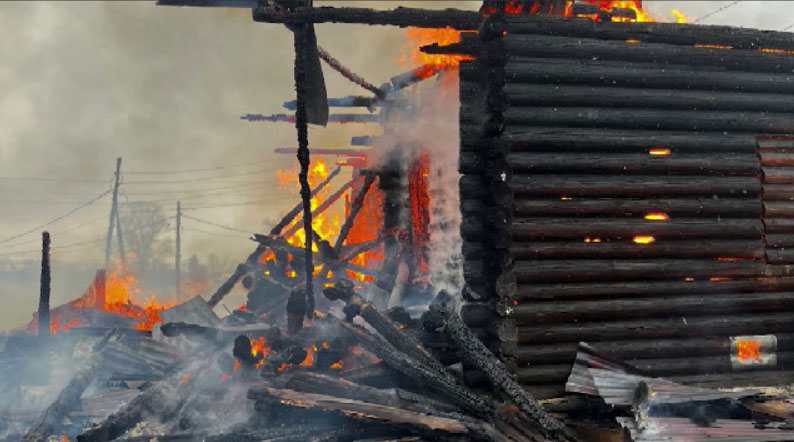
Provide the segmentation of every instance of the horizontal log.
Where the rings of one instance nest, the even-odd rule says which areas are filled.
[[[514,242],[509,250],[511,256],[515,259],[567,259],[600,258],[706,258],[733,257],[751,259],[765,259],[764,243],[760,240],[695,240],[661,241],[645,244],[637,244],[630,242],[609,241],[595,242],[583,242],[580,238],[578,241],[558,242]]]
[[[794,167],[794,153],[786,152],[764,152],[762,151],[760,155],[760,162],[761,166],[768,167]]]
[[[556,199],[522,199],[515,201],[513,208],[514,216],[535,216],[544,217],[567,216],[619,216],[632,217],[641,216],[650,212],[662,212],[672,217],[761,217],[762,204],[760,200],[744,198],[703,198],[659,199],[593,199],[571,198],[566,200]],[[770,208],[770,202],[762,205],[766,210],[763,214],[772,213],[782,213],[783,207]],[[791,213],[794,217],[794,206]]]
[[[794,203],[780,202],[763,202],[763,218],[794,218]]]
[[[794,219],[778,219],[775,218],[771,219],[764,219],[765,230],[767,234],[790,234],[794,233]]]
[[[794,311],[794,292],[775,292],[773,293],[752,293],[746,294],[686,296],[612,300],[606,301],[585,301],[521,302],[515,306],[512,316],[518,325],[551,324],[558,324],[605,320],[617,320],[725,313],[784,311]]]
[[[764,236],[767,247],[782,248],[790,247],[794,247],[794,235],[790,234],[768,234]]]
[[[767,369],[755,371],[724,373],[693,375],[672,376],[668,379],[689,385],[713,388],[720,388],[751,387],[755,388],[767,386],[780,386],[787,385],[794,382],[794,371],[790,370],[772,369]]]
[[[629,361],[633,359],[659,359],[666,358],[723,355],[730,355],[731,343],[729,337],[697,337],[685,339],[633,340],[606,341],[593,344],[593,348],[599,352],[620,360]],[[523,345],[518,347],[517,354],[517,361],[519,366],[529,364],[552,364],[563,363],[572,364],[577,353],[578,343],[542,345]],[[776,334],[778,351],[789,351],[794,350],[794,334],[786,333]]]
[[[507,206],[512,203],[514,196],[514,192],[507,183],[500,181],[485,182],[480,176],[472,175],[463,175],[459,181],[459,187],[460,195],[466,198],[477,199],[497,205]]]
[[[609,238],[621,238],[630,240],[637,235],[651,235],[658,241],[664,239],[706,238],[743,238],[760,239],[764,231],[762,221],[755,219],[673,219],[665,221],[650,221],[642,219],[608,219],[544,218],[515,218],[510,227],[514,242],[541,239],[577,238],[581,239],[597,237],[603,241]],[[465,231],[465,225],[460,228]],[[640,247],[645,245],[633,244]]]
[[[706,152],[743,152],[755,154],[757,147],[755,136],[750,134],[725,134],[689,132],[670,132],[643,130],[626,130],[595,128],[526,126],[520,128],[510,127],[505,130],[502,137],[503,142],[509,145],[513,151],[547,150],[556,151],[603,151],[612,152],[621,151],[646,152],[651,148],[657,147],[668,148],[674,153],[686,151],[701,153]]]
[[[789,153],[794,152],[794,137],[788,136],[759,136],[757,139],[758,149],[761,153],[762,156],[772,153]]]
[[[650,339],[679,338],[701,336],[736,336],[748,334],[774,334],[794,331],[794,313],[788,312],[779,313],[703,316],[682,316],[664,319],[650,319],[585,323],[586,324],[544,325],[523,326],[518,328],[518,344],[546,344],[584,341],[591,343],[624,339],[628,337],[632,339]]]
[[[766,250],[766,259],[768,263],[773,264],[794,264],[794,249],[770,249],[772,248]]]
[[[540,125],[586,127],[597,127],[625,129],[674,130],[686,130],[704,132],[759,133],[794,133],[794,116],[783,113],[720,111],[669,110],[657,109],[625,109],[590,107],[525,107],[515,108],[511,107],[503,114],[506,127],[519,127]]]
[[[567,153],[545,152],[518,152],[507,155],[507,161],[515,174],[528,173],[589,173],[646,174],[682,174],[705,175],[757,175],[760,170],[758,158],[750,153],[728,155],[722,154],[700,154],[650,155],[646,153],[625,154],[617,153]],[[466,158],[461,155],[461,166]]]
[[[730,196],[748,198],[757,197],[761,191],[760,179],[752,177],[632,176],[575,175],[532,174],[528,175],[514,174],[509,185],[517,197],[593,197],[666,198],[682,196]],[[463,190],[477,191],[463,186],[464,176],[461,180],[461,194],[466,194]],[[767,193],[765,185],[765,198]]]
[[[761,263],[754,261],[681,260],[666,259],[646,260],[551,260],[517,261],[512,270],[519,284],[543,282],[563,282],[642,280],[656,280],[694,278],[725,277],[729,278],[763,276],[766,267]]]
[[[504,37],[505,49],[511,56],[519,56],[630,61],[657,63],[662,69],[665,64],[718,66],[737,71],[751,72],[788,73],[794,71],[794,57],[788,54],[742,50],[730,50],[707,47],[677,46],[660,43],[646,43],[636,44],[623,41],[611,41],[565,37],[529,35],[508,35]]]
[[[715,293],[720,294],[755,292],[766,292],[794,290],[794,278],[756,278],[750,279],[724,280],[658,281],[594,283],[531,284],[527,285],[519,285],[514,299],[520,301],[534,299],[570,299],[574,300],[585,299],[658,296],[671,295],[695,295]]]
[[[776,167],[763,167],[763,182],[766,184],[794,184],[794,168]]]
[[[633,366],[654,376],[666,378],[677,375],[687,375],[728,373],[735,374],[728,354],[719,356],[709,356],[662,359],[653,359],[649,360],[643,359],[628,361]],[[566,364],[556,365],[539,365],[531,367],[519,367],[517,374],[519,382],[529,384],[539,384],[564,383],[570,374],[570,366]],[[782,368],[792,368],[794,364],[794,352],[778,352],[777,356],[778,366]]]
[[[662,66],[648,63],[639,63],[635,61],[612,61],[600,59],[579,59],[520,57],[513,56],[503,68],[492,68],[474,64],[461,64],[460,75],[462,81],[474,81],[478,80],[498,84],[502,81],[514,84],[527,83],[550,84],[569,84],[618,87],[740,92],[755,93],[790,94],[794,93],[794,78],[785,73],[754,73],[731,71],[717,68],[704,70],[702,66],[691,66],[667,64]]]
[[[765,203],[768,201],[794,201],[794,186],[783,184],[763,184],[763,198]]]
[[[662,43],[680,45],[713,45],[730,46],[737,49],[758,49],[762,48],[785,49],[794,49],[794,37],[790,32],[773,31],[725,26],[678,23],[638,22],[613,22],[609,21],[595,22],[587,18],[560,17],[544,15],[523,15],[506,15],[504,29],[511,34],[524,34],[551,35],[624,41],[630,39],[651,43]]]
[[[543,106],[566,107],[589,107],[632,108],[727,111],[751,111],[789,113],[794,111],[794,104],[789,96],[781,94],[669,89],[652,89],[625,87],[614,87],[579,85],[531,84],[513,83],[506,86],[499,92],[508,96],[510,107]]]
[[[339,23],[381,25],[389,25],[403,27],[451,28],[459,30],[477,30],[482,19],[477,12],[454,9],[434,10],[402,7],[390,10],[383,10],[363,8],[337,7],[298,7],[284,13],[269,7],[263,6],[253,9],[253,20],[257,22],[278,23]]]

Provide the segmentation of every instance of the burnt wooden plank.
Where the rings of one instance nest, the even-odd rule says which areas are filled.
[[[730,196],[747,198],[760,196],[761,184],[757,177],[714,177],[670,176],[620,176],[544,174],[523,175],[515,174],[508,185],[518,197],[607,197],[666,198],[684,196]],[[785,189],[786,192],[794,193],[794,190]],[[765,198],[767,195],[767,186],[765,186]]]
[[[706,258],[733,257],[753,259],[761,259],[765,257],[764,244],[760,239],[756,240],[684,240],[660,241],[647,244],[638,244],[628,241],[613,241],[585,242],[580,239],[575,241],[523,242],[514,242],[509,249],[510,255],[515,259],[566,259],[609,258]]]
[[[549,218],[516,218],[509,228],[515,242],[540,239],[583,238],[599,237],[602,241],[607,238],[621,238],[629,240],[636,235],[652,235],[656,240],[667,239],[700,238],[760,238],[764,231],[763,223],[757,219],[672,219],[665,221],[650,221],[643,219],[597,219]]]
[[[632,217],[641,216],[650,212],[663,212],[672,217],[760,217],[763,208],[766,213],[789,213],[786,208],[779,206],[770,206],[770,202],[762,205],[761,200],[745,198],[704,198],[656,199],[604,199],[584,198],[552,199],[520,199],[514,202],[513,209],[514,215],[518,217],[523,216],[555,217],[560,216],[619,216]],[[794,217],[794,206],[792,206],[792,213]]]

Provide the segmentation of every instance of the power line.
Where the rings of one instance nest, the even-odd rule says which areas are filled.
[[[64,214],[50,221],[43,224],[37,226],[27,231],[14,235],[3,240],[0,240],[0,244],[6,243],[11,241],[37,231],[58,221],[59,221],[83,208],[88,206],[92,204],[111,192],[113,190],[111,189],[106,190],[106,191],[89,201],[80,205]]]
[[[790,25],[785,28],[780,31],[783,32],[784,32],[789,30],[793,28],[794,28],[794,24],[792,24]]]
[[[136,181],[124,182],[125,185],[156,184],[175,184],[195,182],[199,182],[203,181],[237,177],[251,175],[260,175],[267,172],[271,172],[279,169],[272,169],[270,170],[263,170],[253,171],[235,174],[231,174],[208,177],[200,177],[181,180],[161,181]]]
[[[205,220],[188,215],[183,214],[182,217],[204,224],[209,225],[231,231],[242,233],[247,235],[252,232],[228,226]]]
[[[148,202],[152,203],[165,202],[173,202],[177,200],[185,200],[209,198],[223,196],[238,195],[242,193],[257,192],[262,192],[265,190],[261,187],[258,187],[250,189],[240,189],[240,190],[211,193],[200,195],[178,196],[173,196],[169,198],[154,199],[136,200],[124,204],[129,204],[137,202]]]
[[[182,227],[182,230],[205,234],[208,235],[224,237],[242,239],[250,242],[250,238],[245,237],[241,236],[222,233],[210,232],[199,229],[192,228],[188,227]]]
[[[164,193],[175,194],[186,194],[232,189],[242,189],[252,187],[259,188],[263,188],[264,185],[271,184],[273,182],[242,182],[234,185],[215,187],[207,187],[187,189],[183,189],[160,191],[127,192],[125,191],[120,192],[125,196],[137,196],[160,195]]]
[[[54,237],[56,236],[73,231],[94,223],[100,220],[107,219],[107,215],[103,215],[86,222],[79,225],[68,228],[57,232],[54,232],[50,235]],[[11,248],[26,244],[36,243],[42,241],[39,239],[34,239],[12,244],[10,244],[3,247],[1,249]]]
[[[268,199],[264,200],[250,201],[240,203],[221,205],[203,206],[183,208],[182,210],[189,210],[208,209],[217,208],[232,207],[264,203],[282,200],[292,200],[296,198],[293,196],[288,196],[290,197]]]
[[[741,0],[737,0],[730,3],[721,7],[694,20],[693,21],[692,23],[697,23],[703,20],[727,9],[741,2]]]
[[[206,168],[189,169],[169,171],[128,171],[123,174],[136,175],[167,175],[183,173],[188,173],[212,171],[232,168],[253,166],[261,164],[272,164],[273,160],[263,160],[263,161],[243,163]]]
[[[97,242],[104,239],[104,237],[96,237],[96,238],[89,240],[72,243],[61,246],[52,247],[52,250],[60,250],[64,249],[77,247]],[[32,250],[18,251],[0,253],[0,256],[7,256],[23,254],[37,253],[41,253],[41,249],[30,249]]]
[[[64,178],[42,177],[16,177],[0,176],[0,180],[7,180],[30,181],[39,181],[62,182],[74,182],[97,183],[104,183],[108,181],[104,180],[87,179],[73,178]]]

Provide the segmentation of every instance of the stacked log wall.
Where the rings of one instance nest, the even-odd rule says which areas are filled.
[[[552,17],[508,17],[483,25],[480,43],[466,37],[457,47],[471,52],[476,60],[461,63],[460,162],[466,284],[481,298],[464,306],[462,316],[470,327],[490,329],[492,335],[516,332],[513,360],[520,383],[540,397],[560,396],[581,340],[655,374],[704,385],[777,384],[793,378],[794,282],[792,275],[794,236],[794,75],[794,35],[732,28],[666,24],[602,23]],[[778,337],[777,366],[737,373],[730,361],[730,337],[771,333]]]

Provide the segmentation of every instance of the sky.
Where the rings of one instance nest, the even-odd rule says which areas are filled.
[[[49,229],[53,238],[53,303],[65,302],[79,295],[96,268],[102,267],[110,199],[107,195],[48,226],[43,226],[109,190],[116,157],[123,157],[121,202],[154,201],[171,217],[178,196],[192,195],[182,203],[186,208],[228,206],[187,210],[189,215],[246,232],[264,231],[297,201],[296,188],[275,188],[274,170],[293,167],[293,156],[273,154],[274,147],[295,147],[294,128],[288,124],[250,123],[237,118],[244,113],[281,113],[280,103],[294,98],[292,34],[281,26],[252,22],[250,10],[238,9],[157,7],[150,2],[0,2],[0,137],[0,269],[21,269],[14,281],[0,279],[0,296],[9,308],[0,310],[0,329],[26,321],[36,306],[38,279],[30,264],[36,262],[40,230]],[[399,28],[322,24],[316,26],[319,43],[354,71],[378,85],[405,69],[398,62],[405,39]],[[678,9],[692,20],[707,16],[698,22],[778,30],[794,25],[794,2],[646,1],[646,8],[660,19],[668,18],[670,9]],[[254,246],[242,233],[185,219],[183,237],[183,255],[205,257],[210,251],[233,261],[242,260]],[[346,147],[351,136],[376,133],[376,128],[360,124],[310,129],[311,147]],[[477,9],[478,1],[418,2],[321,2],[317,4],[389,8],[402,4],[417,7]],[[324,69],[330,97],[355,94],[361,91],[329,69]],[[245,191],[223,191],[231,186],[245,186]],[[183,171],[220,167],[224,169],[202,172]]]

